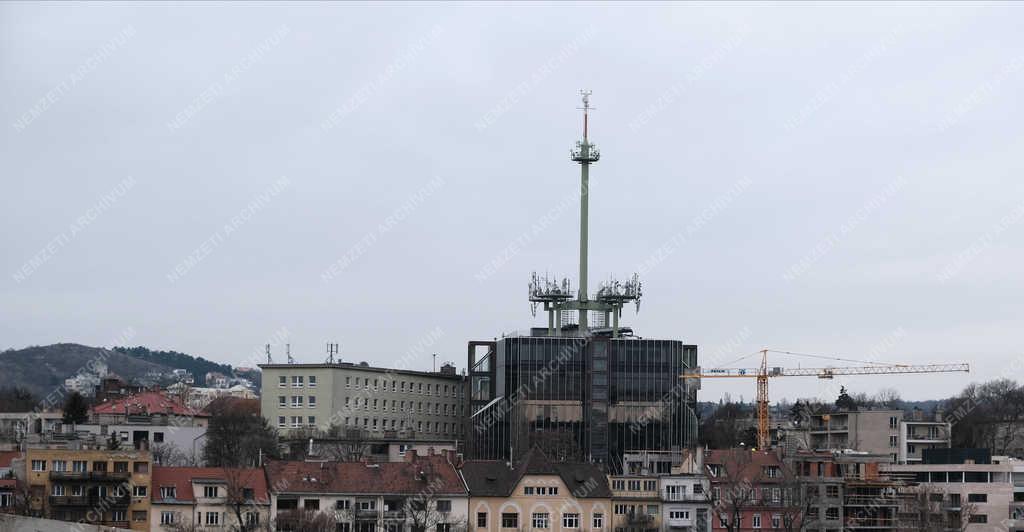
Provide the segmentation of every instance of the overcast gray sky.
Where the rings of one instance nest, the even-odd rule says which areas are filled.
[[[1023,185],[1021,88],[1024,77],[1024,6],[839,4],[531,5],[183,4],[0,4],[0,10],[0,175],[3,186],[0,243],[0,347],[19,347],[65,341],[94,345],[124,343],[187,352],[223,362],[252,365],[270,341],[279,361],[286,341],[299,361],[322,361],[328,340],[341,343],[342,359],[429,369],[433,351],[464,368],[466,344],[543,322],[530,316],[525,290],[531,270],[576,278],[579,170],[567,157],[581,130],[578,89],[593,89],[592,138],[603,151],[591,174],[591,279],[642,273],[645,295],[639,314],[627,310],[624,321],[645,337],[675,338],[700,345],[702,365],[714,366],[765,347],[899,363],[971,362],[973,374],[844,379],[854,392],[896,387],[906,399],[949,396],[969,381],[1017,375],[1021,368]],[[812,378],[774,381],[772,399],[834,393]],[[753,382],[707,383],[700,398],[753,396]],[[772,365],[819,366],[828,362],[777,356]]]

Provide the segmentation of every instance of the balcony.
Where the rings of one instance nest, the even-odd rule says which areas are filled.
[[[50,480],[61,481],[81,481],[86,480],[120,482],[131,478],[131,472],[111,472],[103,471],[81,472],[59,471],[50,471],[49,476]]]
[[[381,512],[376,509],[355,509],[355,517],[358,519],[377,519]]]
[[[81,472],[59,471],[50,471],[49,476],[50,480],[86,480],[90,478],[90,472]]]
[[[86,496],[50,496],[48,499],[51,506],[96,506],[119,507],[131,505],[131,496],[127,494],[120,496],[111,494],[103,497],[94,494]]]
[[[662,496],[662,501],[671,502],[703,502],[709,500],[704,494],[684,493],[664,493]]]
[[[92,504],[89,497],[85,496],[49,496],[49,502],[51,506],[88,506]]]
[[[404,511],[400,510],[388,510],[383,512],[383,519],[405,519],[406,516]]]
[[[626,515],[627,524],[644,525],[651,524],[654,520],[653,516],[645,513],[633,512]]]

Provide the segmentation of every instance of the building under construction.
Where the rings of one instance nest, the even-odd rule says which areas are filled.
[[[581,166],[579,288],[574,291],[568,279],[556,280],[534,274],[529,285],[529,298],[535,312],[542,308],[547,315],[547,326],[495,340],[469,342],[468,359],[470,393],[466,451],[472,459],[517,459],[536,445],[554,459],[589,461],[602,464],[612,473],[622,472],[624,459],[642,463],[652,471],[669,471],[673,460],[681,458],[681,449],[697,443],[696,394],[699,381],[678,379],[682,373],[697,366],[697,347],[678,340],[641,339],[619,322],[624,305],[639,303],[642,294],[640,281],[635,274],[628,281],[607,281],[592,295],[588,290],[588,220],[589,168],[601,155],[588,136],[589,92],[583,92],[584,133],[569,157]]]

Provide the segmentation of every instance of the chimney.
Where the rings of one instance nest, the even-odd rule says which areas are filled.
[[[410,449],[405,451],[404,460],[408,463],[412,463],[416,461],[417,455],[417,451],[414,449]]]

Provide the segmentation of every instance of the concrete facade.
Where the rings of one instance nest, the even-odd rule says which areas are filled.
[[[966,463],[962,464],[889,464],[882,470],[894,478],[899,478],[915,485],[910,491],[923,489],[942,494],[941,509],[948,514],[951,521],[958,522],[957,515],[966,511],[969,515],[964,532],[1008,531],[1011,520],[1011,506],[1014,500],[1013,465],[1010,461],[994,457],[991,464]]]
[[[864,410],[817,414],[811,415],[808,427],[811,449],[832,450],[852,449],[869,453],[888,456],[893,464],[899,460],[901,422],[903,421],[903,412],[899,410]]]
[[[306,434],[310,431],[327,432],[333,426],[343,429],[362,429],[374,437],[382,437],[392,432],[433,439],[461,439],[464,411],[463,400],[463,378],[453,373],[436,373],[392,370],[352,364],[262,364],[261,412],[271,425],[284,434]]]

